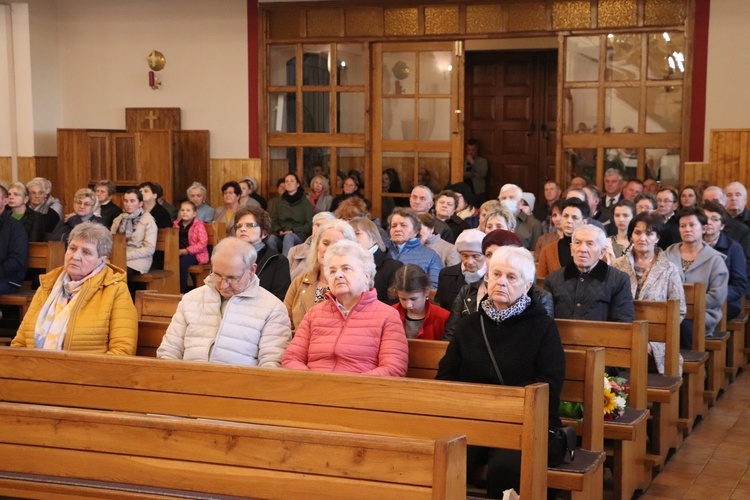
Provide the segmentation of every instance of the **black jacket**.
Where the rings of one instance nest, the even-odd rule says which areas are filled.
[[[103,223],[106,227],[111,228],[113,220],[122,213],[122,209],[111,200],[108,204],[102,205],[100,209],[101,217],[103,219]]]
[[[158,229],[166,228],[172,228],[172,220],[167,210],[157,202],[156,204],[149,213],[154,219]]]
[[[461,270],[461,263],[446,267],[439,272],[437,291],[433,302],[445,309],[450,310],[456,297],[464,286],[467,284],[464,276]]]
[[[401,261],[393,259],[388,252],[378,249],[374,255],[374,259],[376,267],[376,272],[374,281],[374,285],[377,292],[378,300],[387,304],[391,305],[395,304],[398,300],[389,298],[388,290],[392,283],[395,272],[405,264]]]
[[[462,334],[454,336],[440,362],[436,379],[487,384],[500,384],[497,377],[483,337],[480,321],[482,317],[490,346],[506,386],[522,386],[537,382],[549,383],[549,427],[553,429],[561,426],[558,411],[559,400],[565,373],[565,356],[555,321],[547,315],[545,309],[532,298],[531,304],[520,314],[498,323],[487,317],[483,309],[462,319],[457,326]]]
[[[45,220],[43,215],[27,207],[26,211],[19,221],[23,226],[27,234],[29,242],[42,242],[46,241],[45,226]],[[7,211],[12,215],[12,212],[9,208]]]
[[[258,253],[256,274],[257,274],[260,282],[260,286],[273,294],[283,302],[285,295],[291,284],[290,271],[290,265],[287,258],[268,246]]]
[[[0,214],[0,282],[7,282],[21,286],[27,271],[28,259],[28,237],[25,229],[22,223],[11,217],[10,213],[6,211]]]
[[[60,221],[53,231],[48,235],[47,241],[61,241],[65,242],[67,247],[69,234],[76,226],[85,221],[78,215],[74,215],[69,218],[67,222]],[[104,225],[104,220],[100,217],[94,216],[90,217],[89,221],[98,223]]]
[[[449,309],[450,315],[446,325],[443,340],[449,340],[454,336],[457,331],[457,326],[461,319],[478,311],[477,295],[482,279],[470,284],[465,284],[461,289]],[[547,314],[550,318],[554,318],[554,307],[553,298],[551,294],[537,285],[533,285],[528,294],[534,302],[538,303],[546,310]]]
[[[630,281],[627,274],[609,266],[603,261],[599,261],[589,273],[583,275],[573,262],[545,277],[544,288],[552,294],[554,301],[555,318],[564,319],[577,319],[597,321],[631,322],[635,320],[634,304],[630,286]]]

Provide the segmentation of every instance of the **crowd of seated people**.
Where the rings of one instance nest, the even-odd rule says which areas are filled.
[[[195,182],[175,201],[179,211],[171,215],[160,185],[147,181],[116,196],[116,186],[105,180],[75,193],[72,212],[66,215],[43,179],[0,187],[0,294],[14,293],[23,285],[29,241],[59,240],[68,244],[64,266],[45,275],[13,342],[13,346],[134,355],[137,331],[134,308],[124,280],[152,270],[159,228],[174,227],[179,233],[181,293],[183,297],[157,353],[158,357],[258,366],[396,376],[406,375],[409,338],[449,341],[437,378],[469,382],[518,385],[532,380],[550,383],[550,427],[559,425],[555,402],[564,371],[564,360],[554,319],[630,322],[635,319],[634,300],[679,299],[682,321],[686,312],[683,283],[706,283],[706,335],[718,329],[725,300],[728,320],[741,314],[742,297],[750,297],[750,222],[746,188],[737,182],[721,188],[655,186],[608,170],[604,176],[604,191],[578,178],[567,187],[548,181],[543,202],[513,184],[503,185],[498,196],[475,209],[471,191],[460,183],[437,193],[421,184],[380,219],[371,214],[358,175],[345,176],[334,200],[326,176],[313,176],[307,193],[296,174],[287,174],[269,203],[259,195],[256,180],[228,181],[222,185],[223,203],[214,209],[207,204],[205,187]],[[515,469],[518,456],[473,448],[469,455],[470,467],[490,463],[491,489],[516,485],[517,477],[501,472]],[[127,266],[121,270],[107,261],[113,234],[125,234]],[[483,329],[503,378],[476,360]],[[226,237],[209,253],[206,225],[214,221],[226,223]],[[188,266],[208,263],[212,272],[204,283],[188,283]],[[664,372],[664,344],[650,343],[649,350],[655,371]],[[693,323],[685,319],[681,325],[681,348],[691,349]],[[387,172],[388,185],[401,185]],[[88,320],[94,309],[100,312],[94,323]]]

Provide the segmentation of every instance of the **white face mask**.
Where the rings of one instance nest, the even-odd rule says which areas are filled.
[[[470,272],[464,269],[462,264],[461,270],[465,278],[465,283],[469,284],[473,283],[483,278],[487,271],[487,264],[486,261],[481,268],[474,272]]]
[[[518,204],[519,204],[517,200],[509,199],[504,199],[506,200],[501,200],[501,205],[508,209],[514,216],[517,213],[518,209]]]

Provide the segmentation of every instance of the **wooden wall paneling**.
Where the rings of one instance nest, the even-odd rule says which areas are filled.
[[[149,181],[158,183],[163,187],[165,200],[172,200],[174,192],[173,186],[172,143],[172,133],[167,130],[144,130],[135,133],[136,143],[137,180],[141,182]]]
[[[261,159],[211,159],[210,180],[209,196],[208,203],[213,207],[221,206],[223,202],[221,191],[222,184],[231,180],[239,181],[246,177],[253,177],[258,181],[259,186],[263,186]],[[264,197],[269,198],[269,193],[260,192]]]
[[[18,177],[19,181],[25,183],[37,176],[36,174],[35,157],[18,157]]]
[[[180,108],[126,108],[126,125],[127,131],[132,132],[143,130],[181,130],[181,112]]]
[[[57,167],[59,188],[53,184],[53,191],[56,197],[60,199],[64,206],[71,206],[74,194],[79,188],[88,186],[90,178],[90,161],[89,130],[83,129],[57,129]]]
[[[0,157],[0,179],[8,183],[12,182],[12,157]]]
[[[208,188],[209,184],[210,154],[210,135],[208,130],[193,130],[189,131],[172,131],[172,138],[173,188],[174,198],[168,201],[176,202],[187,198],[186,191],[193,182],[199,182]]]
[[[716,129],[711,131],[710,162],[713,175],[712,181],[718,186],[722,187],[733,181],[738,181],[747,186],[750,176],[750,129]]]
[[[698,180],[708,180],[711,184],[715,184],[712,179],[715,175],[712,170],[709,162],[685,162],[683,172],[684,176],[683,185],[695,185]]]
[[[49,179],[52,183],[53,194],[56,192],[60,185],[62,175],[57,167],[57,157],[53,156],[35,156],[35,176],[42,177]],[[72,199],[70,201],[72,204]]]

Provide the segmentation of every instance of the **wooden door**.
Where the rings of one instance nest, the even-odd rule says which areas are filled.
[[[487,159],[490,167],[487,190],[488,198],[496,196],[502,184],[513,183],[536,195],[538,200],[542,200],[544,182],[548,179],[555,179],[555,159],[556,143],[555,134],[557,111],[557,51],[504,51],[500,52],[479,52],[467,53],[466,64],[466,96],[465,139],[476,138],[480,144],[480,155]]]

